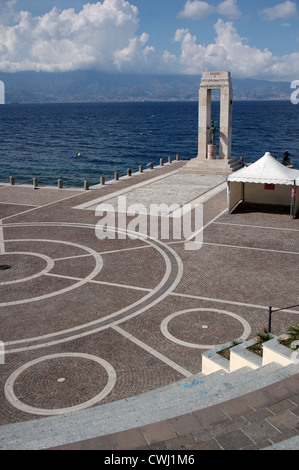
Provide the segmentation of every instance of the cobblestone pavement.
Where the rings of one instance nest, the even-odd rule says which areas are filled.
[[[189,377],[201,371],[201,353],[212,346],[243,336],[250,339],[267,326],[269,305],[280,307],[298,303],[298,288],[299,224],[285,212],[279,210],[261,211],[246,208],[232,215],[228,214],[224,180],[198,177],[198,193],[192,181],[192,199],[188,200],[188,191],[177,192],[176,186],[180,184],[178,170],[183,163],[176,163],[88,191],[4,185],[0,187],[0,340],[4,343],[5,359],[0,366],[0,425],[7,425],[79,411],[141,394]],[[108,203],[120,195],[145,194],[149,203],[155,194],[155,183],[159,184],[159,198],[163,181],[168,189],[167,205],[171,199],[181,205],[196,200],[203,204],[203,247],[190,251],[185,249],[185,240],[177,239],[171,226],[169,239],[147,239],[109,230],[110,238],[99,239],[99,217],[95,212],[98,203]],[[295,308],[273,317],[273,334],[281,334],[289,325],[298,323],[299,309]],[[287,396],[285,401],[286,412],[296,416],[298,399]],[[171,444],[178,421],[173,421],[170,428],[167,423],[161,424]],[[200,414],[196,417],[196,433],[204,425]],[[226,447],[211,437],[211,445]],[[139,446],[150,445],[154,442],[149,438]],[[156,429],[150,428],[144,431],[149,436]],[[141,196],[135,203],[146,204]],[[127,219],[133,223],[136,219],[132,214]],[[250,411],[243,400],[247,417]]]

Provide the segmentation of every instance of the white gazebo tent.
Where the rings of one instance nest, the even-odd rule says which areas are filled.
[[[299,184],[299,170],[289,168],[283,165],[268,152],[263,157],[254,163],[239,170],[228,176],[227,181],[228,207],[230,214],[242,202],[260,204],[268,204],[290,206],[290,212],[294,219],[299,209],[299,197],[296,197],[296,189]]]

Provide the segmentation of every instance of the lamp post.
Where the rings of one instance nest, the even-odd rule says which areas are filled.
[[[295,305],[287,307],[277,309],[273,309],[271,305],[269,308],[269,313],[268,328],[268,332],[271,333],[272,313],[275,313],[283,310],[287,310],[292,308],[299,307],[299,304]]]

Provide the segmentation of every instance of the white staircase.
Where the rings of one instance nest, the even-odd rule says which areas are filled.
[[[261,356],[248,349],[259,341],[256,339],[245,341],[239,339],[234,341],[239,344],[235,344],[231,342],[218,346],[202,354],[202,373],[205,375],[209,375],[217,371],[222,370],[228,373],[231,373],[245,367],[252,369],[257,369],[262,368],[271,363],[275,363],[281,366],[288,366],[294,364],[299,364],[299,352],[297,359],[297,354],[294,350],[283,345],[279,342],[282,337],[277,337],[273,335],[273,339],[267,341],[262,344],[262,354]],[[226,358],[219,354],[221,351],[229,349],[229,359]]]

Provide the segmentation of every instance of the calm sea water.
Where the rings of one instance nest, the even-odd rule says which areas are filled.
[[[0,106],[0,182],[9,182],[9,176],[14,175],[16,184],[32,184],[32,177],[37,177],[40,185],[57,185],[57,180],[61,178],[65,187],[83,187],[84,180],[88,180],[91,185],[99,183],[101,175],[105,176],[106,180],[113,178],[114,172],[119,171],[120,175],[125,175],[128,167],[137,172],[140,164],[147,166],[151,160],[157,165],[162,157],[166,162],[169,155],[174,158],[178,152],[182,160],[188,160],[197,156],[198,103],[194,102],[180,103],[154,103],[116,103],[4,105]],[[289,151],[295,168],[299,168],[299,105],[294,105],[289,101],[251,102],[234,102],[233,123],[232,155],[239,157],[243,155],[246,162],[252,163],[269,151],[281,161],[285,150]],[[219,103],[212,102],[212,117],[219,128]],[[83,156],[78,157],[79,151]]]

